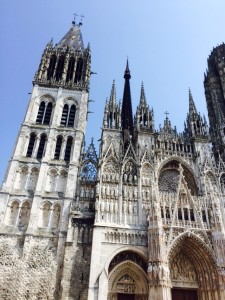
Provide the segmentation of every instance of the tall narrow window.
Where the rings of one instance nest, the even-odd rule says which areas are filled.
[[[67,122],[68,112],[69,112],[69,108],[68,104],[65,104],[63,108],[63,110],[61,120],[61,126],[66,126]]]
[[[48,102],[47,104],[43,101],[42,101],[39,107],[39,110],[37,115],[36,122],[38,124],[42,124],[49,125],[51,117],[52,109],[52,102]]]
[[[81,58],[80,57],[77,63],[76,70],[75,74],[74,83],[78,83],[81,79],[82,75],[83,63],[83,59]]]
[[[60,158],[60,154],[62,145],[62,140],[63,140],[62,136],[58,136],[57,138],[55,150],[54,159],[58,159]]]
[[[29,221],[30,211],[30,204],[27,202],[25,202],[22,206],[20,211],[19,222],[18,226],[20,230],[25,231],[27,229]]]
[[[65,153],[64,158],[65,161],[68,162],[70,161],[71,151],[72,147],[73,139],[72,137],[68,137],[66,145]]]
[[[68,127],[73,127],[74,125],[75,115],[76,109],[75,105],[72,105],[70,108],[69,116],[68,121],[67,125],[68,124],[67,128]]]
[[[57,229],[58,227],[60,216],[60,210],[61,212],[60,206],[56,204],[53,209],[52,212],[52,217],[51,228],[53,228]]]
[[[19,203],[16,201],[14,201],[10,206],[10,208],[9,217],[7,221],[8,225],[16,225],[16,223],[18,215],[19,209]]]
[[[42,134],[40,140],[39,146],[37,154],[37,159],[42,159],[42,158],[44,155],[46,141],[47,137],[46,134]]]
[[[65,59],[63,55],[61,55],[58,60],[56,71],[55,78],[57,81],[61,79],[62,77],[64,66],[64,59]]]
[[[73,57],[71,57],[69,61],[67,73],[66,80],[66,82],[68,82],[72,80],[74,68],[75,62],[75,58]]]
[[[70,106],[67,104],[65,104],[63,110],[61,120],[61,126],[69,127],[73,127],[74,125],[76,110],[76,106],[74,104]]]
[[[56,63],[57,57],[56,59],[56,55],[52,55],[50,59],[50,62],[47,73],[47,79],[49,80],[53,77]]]
[[[51,207],[50,203],[45,203],[42,208],[42,218],[41,227],[47,228],[46,227],[48,226],[50,215],[50,211],[51,213],[50,208]]]
[[[33,168],[30,173],[27,184],[27,190],[31,190],[31,191],[35,190],[36,185],[38,178],[38,173],[39,173],[37,168]]]
[[[31,133],[30,136],[30,138],[27,150],[26,157],[31,157],[33,152],[35,142],[36,138],[36,134],[35,133]]]
[[[39,110],[37,115],[36,122],[38,124],[42,124],[43,119],[45,111],[45,103],[46,102],[42,101],[39,107]]]
[[[52,102],[49,102],[47,105],[44,116],[43,124],[48,125],[49,125],[51,117],[52,109]]]

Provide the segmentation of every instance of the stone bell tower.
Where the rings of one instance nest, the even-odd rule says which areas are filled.
[[[58,44],[48,43],[42,55],[40,64],[33,81],[33,88],[24,121],[19,132],[13,155],[10,162],[0,195],[1,248],[7,249],[5,245],[9,245],[9,256],[17,257],[24,264],[23,269],[31,277],[20,275],[25,284],[19,290],[10,288],[10,292],[17,294],[17,299],[26,299],[28,293],[32,299],[43,298],[53,299],[53,291],[55,290],[55,295],[59,295],[60,283],[56,289],[54,285],[60,282],[61,278],[65,238],[67,233],[70,203],[75,197],[77,175],[79,169],[80,157],[84,141],[87,116],[91,57],[89,45],[85,48],[83,42],[81,31],[81,24],[72,23],[71,28]],[[5,292],[1,291],[0,298],[8,299],[3,293],[9,293],[6,287]],[[34,262],[35,268],[29,262],[37,257],[37,261]],[[42,284],[38,279],[42,277]],[[4,285],[7,286],[6,278]]]

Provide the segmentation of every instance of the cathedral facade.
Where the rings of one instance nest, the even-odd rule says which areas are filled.
[[[81,25],[73,22],[69,31],[58,44],[48,43],[42,55],[40,64],[33,81],[33,89],[28,107],[0,193],[0,299],[11,300],[35,299],[94,300],[225,300],[225,157],[225,44],[214,48],[208,59],[208,69],[204,81],[210,126],[197,110],[190,90],[189,105],[184,131],[179,133],[173,128],[167,114],[163,125],[156,131],[153,109],[148,106],[143,83],[141,87],[139,104],[133,115],[130,88],[130,73],[128,61],[124,73],[124,88],[122,104],[117,102],[115,82],[113,82],[109,100],[105,103],[99,155],[95,149],[93,141],[85,148],[85,134],[88,110],[91,67],[91,53],[89,45],[85,47],[82,40]]]

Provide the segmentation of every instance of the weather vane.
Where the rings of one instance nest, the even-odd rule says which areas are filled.
[[[82,21],[84,17],[84,15],[82,14],[80,15],[75,13],[74,15],[73,13],[74,17],[74,23],[76,21],[76,17],[80,17],[81,18],[79,23],[80,27],[82,25]]]

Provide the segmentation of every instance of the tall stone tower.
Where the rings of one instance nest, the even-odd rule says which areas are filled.
[[[224,162],[225,160],[225,44],[221,44],[221,45],[213,49],[208,59],[208,69],[205,75],[204,83],[205,89],[205,93],[207,104],[208,113],[210,126],[210,134],[212,142],[214,154],[217,159],[220,154]]]
[[[0,196],[1,229],[0,250],[7,254],[1,268],[1,284],[6,287],[0,291],[0,299],[53,299],[53,291],[57,300],[60,294],[65,244],[71,204],[76,195],[77,179],[80,169],[81,155],[84,144],[84,138],[87,116],[91,56],[89,46],[84,47],[81,31],[81,24],[77,25],[72,21],[72,26],[66,35],[56,44],[49,42],[44,50],[38,70],[34,76],[32,92],[25,118],[20,130],[13,155],[11,159]],[[12,284],[16,282],[15,276],[20,277],[21,286],[10,286],[7,280],[7,276],[11,277]],[[16,257],[18,261],[11,270],[7,268],[7,264]]]

